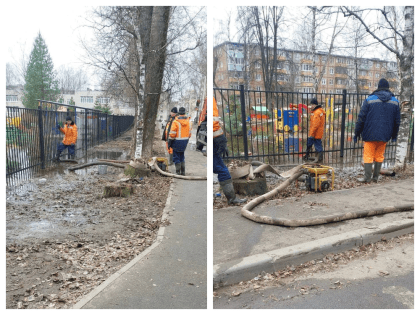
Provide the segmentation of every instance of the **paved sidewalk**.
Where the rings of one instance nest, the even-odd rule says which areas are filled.
[[[100,290],[91,300],[89,296],[77,304],[77,308],[98,309],[202,309],[207,307],[207,244],[206,181],[194,181],[174,179],[170,205],[165,208],[168,212],[168,220],[172,223],[168,226],[160,229],[158,239],[153,248],[145,254],[142,258],[127,265],[121,274],[116,275],[109,280],[110,284]],[[206,158],[199,152],[193,151],[189,146],[186,152],[186,175],[206,176]]]
[[[414,223],[414,211],[409,211],[389,214],[310,227],[299,227],[293,228],[262,224],[251,221],[241,216],[239,207],[231,207],[217,210],[213,213],[214,276],[228,282],[228,274],[221,275],[221,273],[232,272],[233,269],[252,267],[254,273],[258,271],[258,264],[264,265],[261,260],[267,260],[268,255],[274,261],[281,259],[274,251],[285,249],[298,255],[300,262],[306,249],[309,253],[322,244],[324,253],[327,246],[334,246],[346,239],[346,232],[350,238],[363,238],[359,231],[364,228],[377,233],[387,229],[387,224],[398,230],[397,222],[401,222],[401,229],[406,231],[407,226]],[[298,200],[294,197],[281,200],[268,201],[252,210],[256,213],[277,217],[293,219],[307,218],[345,212],[370,209],[391,206],[414,204],[414,179],[381,184],[371,184],[349,190],[334,191],[307,195]],[[358,230],[358,235],[350,234]],[[292,259],[289,264],[293,264]]]

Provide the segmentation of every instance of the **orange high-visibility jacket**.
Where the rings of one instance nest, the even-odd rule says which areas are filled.
[[[181,140],[187,140],[189,139],[191,135],[191,131],[190,124],[188,117],[184,115],[180,115],[173,121],[169,135],[170,139]]]
[[[323,137],[325,122],[325,110],[320,107],[319,107],[312,111],[310,119],[310,124],[309,137],[313,137],[316,139],[320,139]]]
[[[213,98],[213,138],[217,137],[223,134],[223,130],[220,123],[221,121],[218,111],[217,104],[215,100],[215,98]]]
[[[62,141],[64,145],[68,145],[75,144],[77,140],[78,134],[77,130],[77,126],[75,124],[71,125],[64,124],[64,128],[60,128],[60,131],[65,134],[63,141]]]

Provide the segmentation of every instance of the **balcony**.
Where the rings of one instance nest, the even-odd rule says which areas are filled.
[[[347,89],[347,86],[343,84],[336,84],[335,87],[337,89]]]
[[[313,63],[313,61],[309,59],[301,59],[301,63],[309,64]]]
[[[370,88],[366,85],[362,85],[364,86],[359,86],[359,89],[364,90],[369,90]]]
[[[277,69],[277,72],[275,73],[280,74],[287,74],[288,73],[286,69]]]
[[[365,76],[359,76],[358,79],[361,80],[370,80],[373,78],[367,75],[363,75]]]
[[[335,76],[337,78],[343,78],[345,79],[349,76],[347,74],[341,73],[336,73]]]
[[[313,82],[301,82],[301,86],[304,87],[313,87],[314,83],[313,85]]]
[[[286,56],[277,56],[277,60],[281,61],[285,61],[286,60]]]

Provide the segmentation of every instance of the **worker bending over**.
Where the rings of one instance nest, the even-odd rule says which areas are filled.
[[[216,173],[218,176],[218,180],[223,191],[228,200],[228,204],[240,204],[246,202],[246,199],[241,199],[237,198],[233,185],[232,179],[228,169],[225,165],[222,159],[222,154],[226,151],[227,147],[227,140],[224,134],[223,135],[223,130],[220,124],[220,119],[216,102],[213,97],[213,173]]]

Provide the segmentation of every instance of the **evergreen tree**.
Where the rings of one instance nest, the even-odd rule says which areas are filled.
[[[24,94],[22,102],[26,108],[37,108],[38,104],[37,99],[52,101],[56,101],[58,98],[60,93],[54,70],[54,66],[51,58],[49,54],[47,46],[40,33],[35,40],[33,48],[30,57],[25,78]]]

